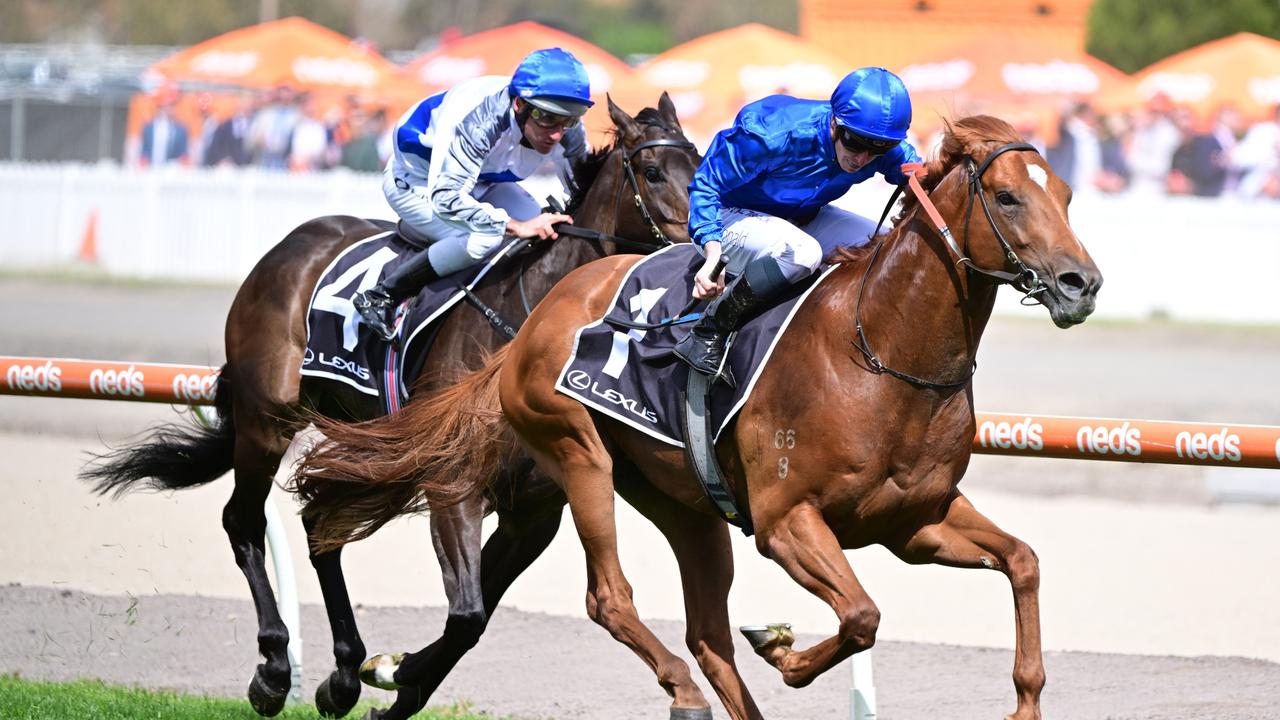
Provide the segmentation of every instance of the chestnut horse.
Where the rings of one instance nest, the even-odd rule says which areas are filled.
[[[248,581],[259,619],[258,649],[266,661],[257,666],[247,694],[255,710],[268,717],[280,712],[290,688],[287,630],[279,615],[264,563],[264,503],[290,439],[318,413],[343,422],[379,416],[377,400],[339,384],[301,376],[309,299],[321,273],[349,244],[393,228],[389,223],[346,217],[324,217],[300,225],[261,259],[239,289],[226,321],[226,354],[215,396],[220,422],[210,429],[164,426],[143,442],[110,453],[82,474],[101,492],[119,495],[138,486],[172,490],[206,484],[234,468],[235,487],[222,518],[237,562]],[[537,245],[520,260],[495,268],[475,292],[506,319],[517,320],[569,270],[621,248],[657,249],[660,239],[687,240],[687,186],[701,158],[683,134],[670,99],[663,92],[658,105],[631,117],[609,101],[616,142],[596,151],[574,170],[579,186],[569,206],[577,224],[562,233],[587,228],[599,231],[594,239],[580,235]],[[495,472],[490,493],[431,516],[431,530],[451,607],[443,636],[423,652],[408,657],[397,680],[405,688],[388,711],[373,711],[377,717],[402,718],[416,713],[462,655],[476,643],[505,588],[548,546],[558,528],[565,499],[557,486],[535,473],[526,459]],[[367,655],[356,626],[340,564],[340,547],[312,555],[333,632],[336,668],[316,691],[316,705],[323,715],[344,716],[359,698],[358,668]],[[436,392],[505,341],[476,313],[462,308],[445,319],[413,390],[414,396]],[[495,509],[500,515],[498,529],[482,547],[481,518]],[[309,537],[314,526],[304,518]]]
[[[849,656],[873,646],[881,612],[860,584],[842,551],[880,543],[907,562],[998,570],[1008,577],[1013,591],[1017,640],[1013,673],[1017,720],[1040,718],[1039,698],[1045,680],[1040,645],[1037,555],[979,513],[957,487],[970,458],[975,425],[971,376],[977,349],[1001,282],[1013,284],[1042,303],[1060,328],[1085,321],[1103,278],[1068,222],[1069,188],[1007,122],[976,115],[950,125],[924,184],[943,222],[961,229],[960,246],[926,217],[929,205],[909,197],[892,233],[863,251],[844,252],[795,313],[734,424],[723,434],[716,453],[737,499],[755,527],[757,549],[832,608],[839,623],[836,635],[799,651],[786,625],[744,628],[754,648],[791,686],[802,687]],[[298,485],[313,496],[336,475],[360,476],[393,496],[399,482],[416,482],[426,504],[482,489],[508,448],[497,409],[541,468],[563,487],[588,560],[587,614],[642,658],[672,697],[671,718],[710,717],[709,705],[685,663],[659,642],[638,617],[617,553],[613,491],[637,498],[667,537],[679,562],[688,619],[686,643],[732,718],[761,718],[734,665],[726,602],[733,574],[728,526],[714,513],[683,452],[554,391],[580,328],[607,314],[623,277],[639,258],[619,257],[594,262],[569,274],[539,305],[517,337],[483,368],[440,395],[409,405],[401,415],[335,432],[299,466]],[[368,517],[354,517],[335,506],[315,501],[308,506],[325,541],[339,541]],[[378,475],[379,441],[418,441],[422,448],[397,466],[420,465],[418,474]]]

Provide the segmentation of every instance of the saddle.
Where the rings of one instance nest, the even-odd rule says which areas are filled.
[[[749,396],[776,343],[806,295],[825,275],[790,287],[777,303],[761,312],[730,337],[726,366],[739,381],[734,388],[722,383],[709,384],[710,377],[692,371],[672,354],[672,348],[689,330],[688,323],[699,318],[699,314],[681,316],[692,293],[694,275],[705,260],[691,245],[673,245],[643,259],[631,267],[617,290],[610,310],[603,318],[578,330],[573,352],[557,380],[555,389],[666,444],[683,448],[703,481],[707,494],[725,519],[751,534],[750,522],[738,511],[716,465],[714,447]]]
[[[323,272],[312,294],[307,316],[307,336],[301,374],[342,383],[375,399],[386,414],[397,412],[408,399],[407,383],[418,376],[444,317],[463,299],[482,308],[488,322],[508,337],[514,337],[515,328],[476,298],[473,289],[493,268],[525,246],[522,240],[508,240],[485,261],[428,283],[415,298],[398,309],[395,324],[398,342],[387,343],[363,324],[351,301],[354,295],[371,287],[419,248],[420,238],[389,230],[352,244],[337,256]]]

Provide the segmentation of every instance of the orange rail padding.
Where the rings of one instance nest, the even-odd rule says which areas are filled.
[[[1218,423],[1153,421],[1146,420],[1068,417],[989,413],[977,413],[978,428],[973,451],[980,453],[1115,461],[1264,468],[1280,468],[1280,427]]]
[[[218,373],[217,367],[45,358],[0,356],[0,394],[127,400],[147,402],[194,404],[212,404]]]
[[[1263,468],[1280,468],[1280,427],[1217,423],[1183,422],[1052,416],[979,412],[973,449],[976,453],[1116,461]],[[188,404],[212,404],[218,373],[217,367],[0,356],[0,394],[109,399]]]

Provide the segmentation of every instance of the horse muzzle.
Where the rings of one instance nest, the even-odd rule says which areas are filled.
[[[1041,300],[1048,310],[1053,321],[1059,328],[1066,328],[1083,323],[1096,307],[1096,295],[1103,282],[1100,272],[1094,267],[1080,267],[1055,274],[1046,282],[1046,291],[1041,295]]]

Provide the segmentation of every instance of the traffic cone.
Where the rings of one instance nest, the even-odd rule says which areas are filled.
[[[84,262],[92,264],[96,264],[98,260],[98,253],[96,237],[96,230],[98,214],[98,210],[92,209],[90,213],[82,238],[78,254],[79,259]]]

